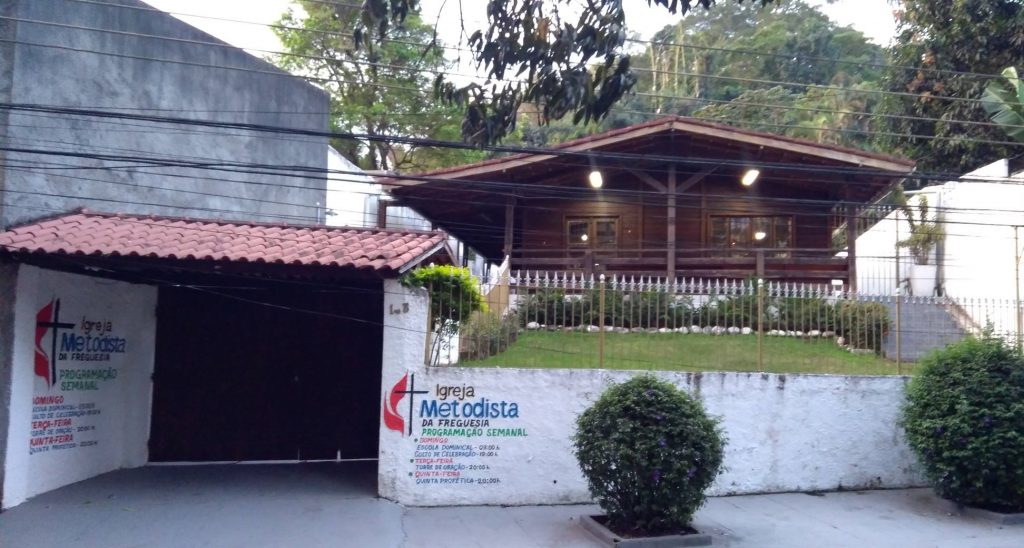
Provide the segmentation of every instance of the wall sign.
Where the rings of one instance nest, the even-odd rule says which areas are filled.
[[[417,485],[457,485],[468,486],[494,485],[502,483],[504,473],[498,462],[504,448],[529,436],[527,430],[520,422],[520,404],[516,401],[510,401],[489,393],[479,393],[474,385],[445,385],[439,384],[417,389],[415,374],[406,373],[384,396],[384,422],[386,427],[400,435],[413,437],[412,453],[408,456],[412,469],[409,473]],[[400,405],[407,398],[407,405]]]
[[[118,325],[110,318],[85,315],[71,317],[67,310],[62,310],[61,298],[53,297],[37,311],[35,318],[34,357],[32,367],[36,379],[32,402],[29,454],[33,455],[95,446],[103,436],[101,416],[104,412],[104,393],[115,389],[123,355],[128,349],[128,340],[118,334]]]

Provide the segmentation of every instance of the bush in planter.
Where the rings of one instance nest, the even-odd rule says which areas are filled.
[[[909,386],[902,418],[909,444],[916,452],[928,478],[940,496],[958,503],[992,510],[1017,512],[1024,511],[1024,358],[998,339],[986,337],[981,339],[969,338],[930,355],[922,361]]]
[[[578,418],[574,441],[575,453],[593,496],[607,515],[609,528],[623,535],[634,536],[657,535],[684,531],[705,499],[704,492],[721,470],[724,441],[717,421],[707,416],[700,403],[668,383],[644,375],[610,388]]]

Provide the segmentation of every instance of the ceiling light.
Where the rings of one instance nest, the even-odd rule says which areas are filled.
[[[589,238],[587,234],[582,234],[580,238],[582,242],[583,241],[584,242],[588,241]]]
[[[589,173],[588,179],[590,186],[596,189],[603,187],[603,177],[600,171],[594,169]]]
[[[766,232],[762,231],[756,231],[754,235],[754,239],[758,241],[764,240],[767,235]]]
[[[753,185],[760,175],[760,171],[756,169],[748,169],[744,174],[741,179],[741,183],[745,186],[749,186]]]

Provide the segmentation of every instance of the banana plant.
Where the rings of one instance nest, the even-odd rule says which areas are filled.
[[[982,98],[982,104],[992,121],[1000,125],[1005,132],[1016,141],[1024,142],[1024,87],[1015,67],[1009,67],[1002,71],[1003,80],[994,81],[987,86]]]

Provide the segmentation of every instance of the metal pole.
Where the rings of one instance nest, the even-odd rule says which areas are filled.
[[[1021,306],[1020,276],[1021,254],[1021,249],[1019,243],[1019,224],[1014,229],[1015,265],[1015,285],[1016,327],[1016,348],[1019,354],[1022,350],[1022,327],[1024,327],[1024,311]]]
[[[896,285],[895,296],[896,300],[895,307],[895,335],[896,361],[897,373],[902,375],[901,360],[901,307],[902,295],[900,277],[900,267],[899,226],[899,211],[897,210],[895,215],[896,223],[896,239],[895,248]]]
[[[600,277],[599,286],[599,319],[598,323],[599,329],[599,352],[598,354],[599,368],[603,368],[604,364],[605,323],[605,315],[606,289],[605,276],[603,273]]]
[[[758,278],[758,291],[757,296],[758,316],[757,320],[758,330],[757,341],[758,349],[758,370],[764,373],[764,331],[763,327],[764,307],[764,282],[763,278]]]

